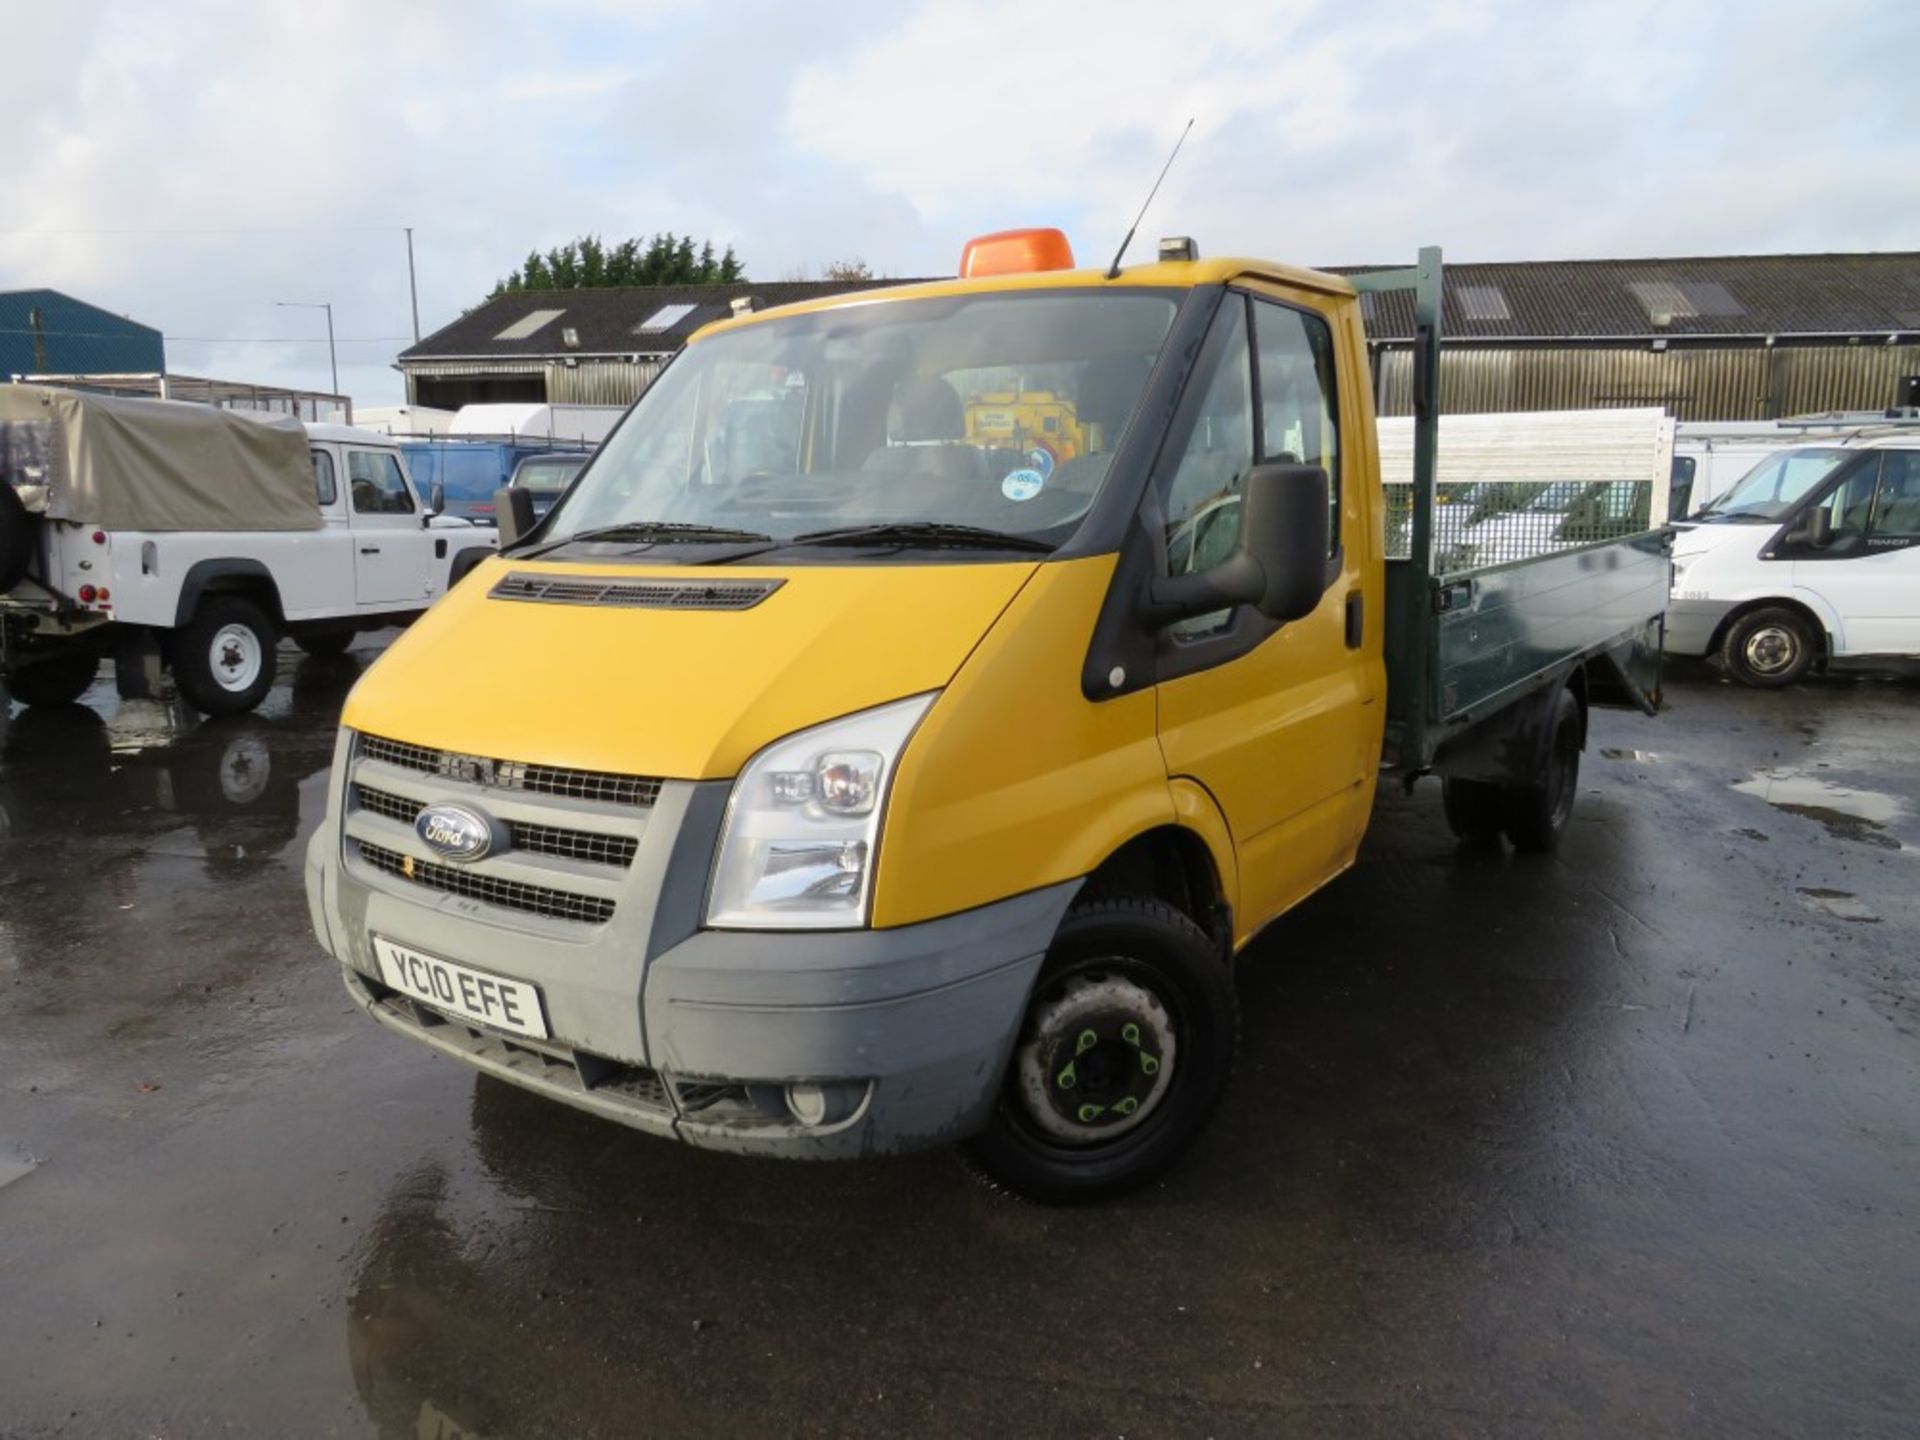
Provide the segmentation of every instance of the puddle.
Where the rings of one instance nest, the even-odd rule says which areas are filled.
[[[36,1169],[38,1162],[24,1152],[0,1142],[0,1189],[26,1176]]]
[[[1633,763],[1658,763],[1663,758],[1655,752],[1629,748],[1605,748],[1600,751],[1602,758]]]
[[[1731,787],[1737,792],[1755,795],[1782,811],[1819,822],[1835,837],[1897,851],[1905,848],[1899,839],[1885,831],[1885,827],[1905,814],[1905,806],[1893,796],[1839,785],[1790,768],[1764,770]]]
[[[1853,923],[1879,923],[1880,918],[1869,909],[1852,893],[1833,889],[1804,887],[1797,890],[1808,908],[1824,912],[1836,918]]]

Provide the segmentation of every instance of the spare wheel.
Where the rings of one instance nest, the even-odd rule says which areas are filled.
[[[11,484],[0,480],[0,594],[10,590],[24,578],[34,553],[35,518],[30,515]]]

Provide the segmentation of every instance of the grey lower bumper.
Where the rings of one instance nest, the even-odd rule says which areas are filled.
[[[797,933],[696,931],[643,962],[632,962],[646,1063],[594,1052],[556,1027],[552,1042],[529,1043],[434,1013],[386,986],[356,925],[380,924],[338,860],[339,830],[323,824],[308,852],[306,877],[315,929],[343,966],[349,995],[376,1020],[496,1077],[639,1129],[710,1148],[793,1158],[840,1158],[904,1151],[964,1138],[986,1124],[1037,970],[1079,882],[1055,886],[955,916],[892,930]],[[787,1085],[816,1084],[837,1099],[837,1111],[813,1126],[799,1122],[784,1101]],[[512,965],[462,944],[461,926],[451,924],[432,937],[436,954],[513,976]],[[563,983],[550,972],[535,977],[556,1017],[569,1013]]]
[[[1733,607],[1730,602],[1718,601],[1676,600],[1670,602],[1666,614],[1666,626],[1664,646],[1666,653],[1685,656],[1704,656],[1709,653],[1715,631]]]

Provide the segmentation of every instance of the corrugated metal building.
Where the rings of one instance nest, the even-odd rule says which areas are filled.
[[[1448,266],[1441,394],[1448,411],[1472,412],[1664,405],[1682,420],[1751,420],[1828,410],[1882,409],[1900,402],[1902,380],[1920,375],[1920,252],[1469,264]],[[451,408],[479,400],[628,404],[695,329],[723,315],[741,295],[767,307],[902,280],[858,283],[810,282],[513,293],[483,304],[398,356],[410,403]],[[1391,294],[1366,297],[1380,413],[1408,414],[1411,390],[1411,297]]]
[[[1661,405],[1683,421],[1759,420],[1820,411],[1882,409],[1903,402],[1902,382],[1920,375],[1920,252],[1450,265],[1447,269],[1440,396],[1445,412],[1479,412]],[[1411,298],[1398,293],[1366,297],[1369,331],[1375,338],[1376,401],[1381,414],[1407,415],[1411,401]],[[1336,267],[1349,274],[1368,267]]]
[[[50,289],[0,291],[0,381],[21,374],[58,372],[76,374],[163,372],[165,368],[164,344],[160,331]]]

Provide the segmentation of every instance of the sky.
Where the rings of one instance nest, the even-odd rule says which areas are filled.
[[[162,329],[173,371],[326,388],[325,316],[275,301],[332,302],[342,385],[361,405],[397,403],[404,388],[391,360],[412,338],[405,227],[414,231],[422,335],[451,321],[528,253],[588,232],[612,239],[671,229],[735,246],[752,279],[792,279],[854,256],[893,276],[951,274],[966,236],[1016,225],[1061,225],[1086,264],[1108,260],[1188,117],[1194,130],[1135,242],[1144,257],[1158,234],[1193,234],[1205,254],[1243,253],[1308,264],[1394,262],[1433,242],[1458,261],[1920,248],[1920,7],[1909,0],[1563,0],[1436,0],[1424,5],[1308,0],[912,0],[702,4],[692,0],[250,0],[0,0],[9,57],[0,166],[0,289],[51,286]]]

